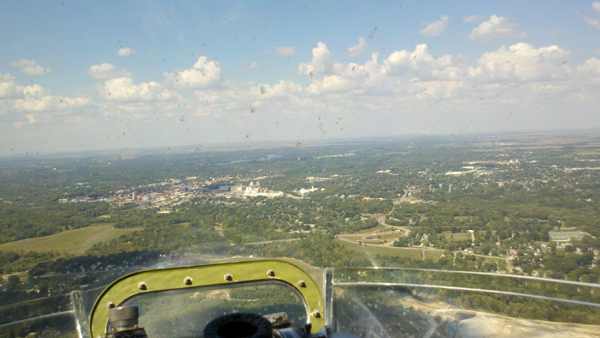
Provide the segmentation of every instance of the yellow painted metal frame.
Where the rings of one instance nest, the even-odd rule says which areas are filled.
[[[234,284],[251,282],[275,280],[286,283],[297,290],[304,298],[311,312],[308,316],[315,332],[325,325],[325,319],[323,299],[321,292],[317,284],[304,270],[289,262],[281,260],[254,260],[250,261],[151,270],[135,272],[124,276],[109,285],[100,295],[93,306],[89,320],[91,337],[105,337],[109,310],[107,306],[110,302],[118,306],[123,302],[133,296],[150,292],[184,289],[194,287]],[[193,280],[188,286],[184,282],[185,277],[189,277]],[[225,281],[225,274],[231,274],[231,281]],[[140,289],[139,284],[145,282],[145,290]],[[274,276],[267,275],[268,270],[273,270]],[[300,279],[304,281],[304,288],[299,285]]]

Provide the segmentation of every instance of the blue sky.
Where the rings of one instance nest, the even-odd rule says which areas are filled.
[[[550,129],[576,129],[600,126],[600,117],[595,108],[600,102],[600,3],[591,1],[506,1],[502,2],[392,1],[377,3],[340,1],[274,2],[270,1],[152,2],[117,1],[105,2],[68,1],[0,2],[0,45],[0,155],[116,148],[165,147],[186,144],[283,140],[287,141],[350,137],[520,131]]]

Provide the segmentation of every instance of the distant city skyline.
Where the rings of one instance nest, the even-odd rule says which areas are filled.
[[[88,3],[76,1],[0,3],[0,19],[4,28],[0,40],[4,50],[0,55],[0,156],[96,150],[150,148],[270,141],[306,142],[313,140],[419,135],[468,134],[484,132],[511,132],[600,128],[600,1],[462,2],[460,6],[444,1],[387,3],[303,2],[276,4],[267,1],[213,3],[137,2]]]

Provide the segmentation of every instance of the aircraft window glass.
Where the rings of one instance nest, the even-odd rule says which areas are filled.
[[[181,290],[148,293],[135,296],[124,302],[119,306],[138,305],[140,314],[139,323],[146,331],[149,337],[178,337],[201,333],[203,328],[212,320],[223,315],[242,312],[259,314],[263,316],[285,312],[289,320],[300,326],[307,322],[307,310],[302,297],[292,288],[282,283],[272,282],[261,282],[233,286],[188,288]]]

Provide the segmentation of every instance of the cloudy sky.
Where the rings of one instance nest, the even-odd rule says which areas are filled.
[[[455,134],[541,130],[574,130],[600,127],[600,1],[461,1],[459,5],[444,1],[388,1],[384,4],[341,1],[274,2],[270,1],[141,2],[127,1],[62,1],[4,1],[0,3],[0,155],[29,154],[88,150],[267,141],[301,141],[376,136]]]

